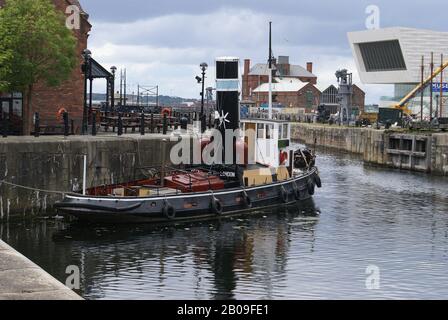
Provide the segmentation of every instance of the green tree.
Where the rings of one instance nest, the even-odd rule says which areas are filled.
[[[24,93],[24,135],[31,133],[33,113],[32,102],[34,88],[38,82],[51,86],[58,86],[69,77],[76,65],[76,40],[73,34],[65,25],[65,17],[62,12],[58,11],[50,0],[6,0],[6,4],[0,11],[0,89],[4,91],[19,91]]]

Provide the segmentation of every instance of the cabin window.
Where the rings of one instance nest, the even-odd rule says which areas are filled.
[[[279,126],[279,139],[282,139],[283,133],[283,128],[280,124]]]
[[[265,125],[263,124],[258,124],[257,127],[257,135],[258,139],[264,139],[264,133]]]
[[[288,124],[284,124],[283,126],[283,130],[281,131],[283,131],[282,138],[284,139],[288,139]]]
[[[266,139],[273,139],[274,137],[274,126],[272,125],[266,125]]]

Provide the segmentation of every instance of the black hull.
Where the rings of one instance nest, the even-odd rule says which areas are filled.
[[[215,192],[205,192],[173,195],[156,197],[132,198],[84,196],[73,194],[67,195],[62,202],[56,203],[55,208],[62,214],[73,216],[82,221],[120,223],[154,223],[183,222],[199,220],[206,220],[237,215],[249,214],[255,211],[281,205],[289,205],[310,199],[313,195],[316,185],[320,187],[320,180],[316,167],[308,172],[288,180],[257,187],[228,189]]]

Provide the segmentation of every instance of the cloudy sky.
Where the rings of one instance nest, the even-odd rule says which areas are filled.
[[[190,98],[199,98],[200,87],[193,78],[200,73],[199,64],[204,61],[212,66],[215,57],[228,55],[251,59],[253,63],[264,62],[268,59],[268,22],[273,21],[273,49],[275,55],[289,55],[291,63],[303,65],[312,60],[320,86],[335,83],[335,71],[340,68],[347,68],[355,73],[355,81],[359,82],[347,38],[347,31],[365,30],[366,12],[368,6],[375,5],[380,8],[381,27],[403,26],[446,31],[444,10],[437,9],[444,6],[446,0],[428,0],[422,1],[390,0],[316,0],[312,1],[292,0],[147,0],[80,0],[93,25],[89,45],[96,59],[106,66],[127,67],[130,92],[136,89],[137,82],[144,85],[159,85],[161,94],[172,95]],[[359,84],[367,91],[367,103],[374,103],[383,95],[391,95],[393,91],[391,86]],[[207,85],[213,86],[215,70],[211,67]],[[103,92],[102,84],[98,83],[95,90]]]

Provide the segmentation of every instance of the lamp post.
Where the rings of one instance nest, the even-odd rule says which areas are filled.
[[[88,119],[87,108],[88,110],[87,97],[87,83],[90,72],[90,66],[91,52],[88,48],[83,51],[83,56],[84,62],[82,66],[82,70],[84,74],[84,102],[83,113],[82,126],[81,133],[82,135],[86,135],[88,130],[87,117]]]
[[[110,79],[111,83],[110,82],[111,92],[111,111],[114,112],[115,102],[115,77],[117,69],[117,67],[113,66],[110,69],[112,74],[112,78]]]
[[[205,85],[205,77],[206,71],[208,67],[207,63],[204,62],[200,64],[200,67],[202,71],[202,77],[201,82],[202,82],[201,101],[201,112],[200,116],[201,126],[201,131],[202,133],[205,132],[206,126],[206,117],[204,111],[204,105]]]

